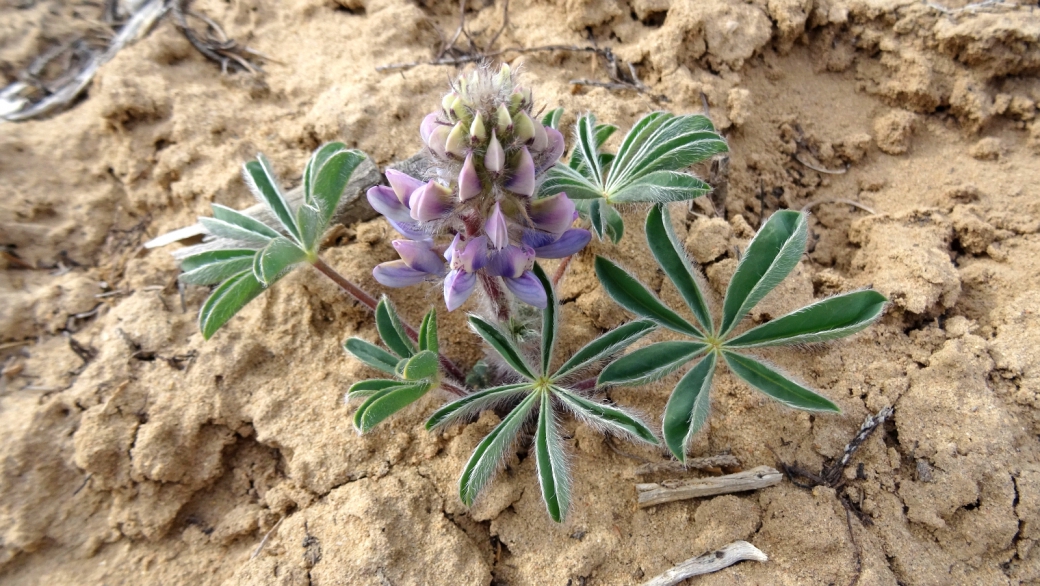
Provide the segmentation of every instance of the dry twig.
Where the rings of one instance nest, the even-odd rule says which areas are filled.
[[[679,564],[660,575],[644,583],[643,586],[673,586],[691,577],[715,572],[745,560],[764,562],[768,561],[768,557],[765,553],[746,541],[739,540],[719,549],[685,561]]]
[[[680,500],[760,489],[778,484],[783,476],[780,472],[768,466],[760,466],[749,470],[719,477],[684,480],[672,480],[659,483],[644,483],[636,484],[638,495],[638,506],[642,508]]]

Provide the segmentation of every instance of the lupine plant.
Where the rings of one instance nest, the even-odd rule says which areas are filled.
[[[346,350],[361,362],[396,377],[392,379],[372,379],[359,381],[350,387],[345,397],[347,401],[360,398],[365,400],[354,413],[354,425],[359,432],[365,433],[387,418],[418,400],[428,392],[441,385],[458,394],[466,394],[457,387],[444,380],[440,372],[438,332],[435,309],[431,309],[423,318],[418,334],[417,346],[409,337],[395,309],[384,295],[377,306],[375,317],[377,330],[388,351],[357,337],[351,337],[343,344]]]
[[[243,176],[247,185],[256,198],[269,209],[277,224],[268,224],[243,213],[218,204],[212,204],[213,217],[199,217],[200,224],[215,240],[181,251],[182,282],[199,285],[218,284],[201,309],[198,322],[203,335],[207,340],[232,317],[266,288],[303,263],[315,265],[320,270],[328,268],[318,256],[318,248],[352,174],[364,158],[364,154],[337,142],[328,144],[317,150],[307,164],[303,178],[304,200],[295,210],[290,204],[274,175],[271,164],[262,154],[244,166]]]
[[[614,205],[630,203],[658,203],[691,200],[709,193],[711,186],[684,170],[692,165],[728,150],[726,143],[716,132],[710,120],[702,115],[677,116],[663,112],[654,112],[640,119],[624,138],[616,154],[602,152],[602,146],[618,128],[609,124],[598,124],[594,115],[587,114],[579,118],[575,127],[575,145],[567,165],[557,165],[550,169],[540,187],[540,193],[564,192],[575,201],[580,214],[587,219],[600,239],[608,237],[616,244],[624,233],[623,219]]]
[[[505,289],[525,304],[545,308],[546,297],[531,269],[535,258],[564,258],[582,249],[592,237],[587,230],[571,227],[576,217],[575,205],[562,190],[533,197],[542,174],[555,164],[564,151],[564,138],[555,128],[532,120],[532,90],[521,86],[507,64],[497,74],[482,68],[462,77],[443,99],[440,110],[427,115],[419,128],[429,165],[426,178],[415,178],[394,170],[386,171],[390,187],[378,186],[368,190],[368,201],[406,238],[392,242],[402,259],[381,264],[372,271],[377,282],[396,288],[443,279],[445,305],[450,311],[460,307],[480,285],[501,322],[509,318],[511,305]],[[449,244],[435,242],[440,235],[452,240]]]
[[[717,326],[704,293],[699,274],[693,267],[673,229],[666,207],[657,204],[648,215],[645,228],[648,242],[655,259],[686,302],[695,319],[691,321],[665,305],[633,276],[607,258],[596,257],[595,272],[608,294],[625,309],[688,338],[688,340],[659,342],[637,350],[608,365],[599,375],[598,382],[605,385],[638,385],[657,380],[692,362],[692,366],[676,385],[667,403],[663,419],[663,437],[671,453],[683,463],[692,438],[704,426],[709,414],[711,384],[717,363],[721,358],[735,375],[773,399],[797,409],[839,412],[832,401],[792,379],[778,368],[744,353],[751,349],[771,346],[812,344],[845,337],[864,329],[880,317],[888,300],[874,290],[863,290],[830,297],[736,335],[734,330],[751,309],[788,276],[797,265],[805,249],[807,234],[806,214],[784,209],[773,214],[750,242],[727,289]]]
[[[570,503],[571,483],[561,434],[557,421],[557,412],[566,411],[592,427],[608,433],[616,433],[635,440],[657,445],[658,440],[648,426],[625,410],[587,398],[574,382],[579,374],[619,353],[656,327],[652,321],[642,320],[628,323],[593,340],[557,367],[553,369],[553,353],[559,327],[559,306],[550,281],[537,263],[533,269],[547,300],[542,322],[541,342],[536,356],[528,356],[509,334],[476,314],[469,317],[470,326],[514,373],[520,382],[484,389],[449,404],[436,412],[427,422],[426,429],[433,429],[466,419],[500,404],[514,402],[511,410],[478,445],[464,468],[459,483],[459,496],[469,506],[495,474],[529,420],[536,418],[534,446],[541,493],[550,516],[557,522],[563,521]]]

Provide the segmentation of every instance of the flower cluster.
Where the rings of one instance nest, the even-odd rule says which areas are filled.
[[[481,282],[489,295],[501,283],[521,301],[540,308],[546,305],[545,292],[531,271],[535,258],[562,258],[581,250],[591,239],[589,231],[571,227],[577,216],[574,203],[563,193],[537,199],[533,198],[541,174],[555,164],[564,151],[564,138],[558,131],[533,120],[531,91],[516,84],[515,75],[506,64],[497,74],[481,69],[461,78],[442,101],[442,109],[425,117],[419,130],[430,162],[425,181],[391,169],[386,174],[390,185],[370,188],[367,200],[406,238],[392,242],[402,259],[377,265],[372,275],[385,286],[400,287],[443,278],[445,301],[449,311],[461,306]],[[451,244],[437,245],[434,240],[439,235],[454,236]]]

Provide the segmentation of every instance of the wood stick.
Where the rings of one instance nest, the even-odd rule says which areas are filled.
[[[644,583],[643,586],[673,586],[691,577],[715,572],[739,562],[747,560],[764,562],[769,560],[766,554],[751,544],[742,540],[738,540],[722,548],[685,561],[677,565],[660,575]]]
[[[659,483],[642,483],[636,484],[638,495],[638,506],[642,508],[679,500],[754,490],[776,485],[782,480],[782,474],[770,466],[760,466],[743,472],[718,477],[686,480],[672,480]]]

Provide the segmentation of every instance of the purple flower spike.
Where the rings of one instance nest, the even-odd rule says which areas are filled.
[[[420,135],[423,142],[428,144],[430,137],[435,129],[440,126],[437,122],[438,118],[438,113],[431,113],[424,118],[420,126]]]
[[[521,301],[537,308],[544,309],[547,305],[547,298],[546,293],[542,285],[532,271],[525,271],[519,278],[504,278],[503,281],[508,289]]]
[[[385,286],[392,287],[402,287],[414,285],[424,281],[429,276],[427,273],[412,268],[407,265],[403,259],[378,264],[373,270],[373,276],[377,282]]]
[[[446,272],[445,263],[439,255],[432,250],[432,245],[429,241],[395,240],[391,242],[403,261],[411,268],[427,273],[439,276],[443,276]]]
[[[547,145],[538,158],[538,164],[536,168],[536,174],[540,174],[547,169],[553,166],[563,154],[565,149],[565,143],[563,135],[558,131],[550,127],[544,127],[547,137]]]
[[[450,189],[439,184],[435,181],[430,181],[425,187],[415,191],[411,199],[410,212],[412,219],[422,222],[432,221],[442,218],[450,213],[452,206],[451,197],[452,193]]]
[[[491,139],[485,156],[484,163],[486,169],[490,172],[496,175],[500,174],[503,169],[505,160],[504,151],[500,143],[497,138],[495,129],[493,130]]]
[[[534,251],[529,246],[519,247],[511,245],[493,254],[488,264],[486,271],[488,274],[510,278],[519,278],[523,273],[529,269],[535,255]]]
[[[501,210],[499,203],[496,202],[492,213],[485,224],[485,231],[493,246],[496,250],[500,250],[509,244],[508,226],[504,215]]]
[[[482,192],[483,188],[475,167],[473,160],[473,155],[471,151],[466,157],[463,167],[458,178],[459,192],[459,200],[466,201],[478,196]]]
[[[519,153],[519,157],[516,163],[511,176],[505,183],[504,187],[508,190],[519,195],[529,197],[533,194],[535,185],[535,168],[533,160],[530,153],[526,147],[522,147]]]
[[[447,274],[444,284],[444,295],[446,306],[449,311],[453,311],[462,305],[472,293],[475,287],[476,281],[476,275],[462,270],[453,270]]]
[[[408,209],[398,198],[393,189],[385,186],[376,186],[371,188],[367,192],[367,198],[371,206],[374,210],[390,219],[400,222],[410,222],[412,218]]]
[[[551,243],[546,245],[534,248],[536,258],[554,259],[563,258],[579,252],[588,244],[591,239],[591,234],[588,230],[582,229],[570,229],[565,232],[558,239]]]
[[[387,169],[385,174],[389,183],[400,202],[406,206],[410,206],[409,202],[411,197],[417,189],[423,187],[425,183],[402,172],[392,169]]]
[[[575,204],[562,192],[556,195],[536,200],[531,204],[530,217],[537,228],[560,236],[570,228],[575,218]]]

